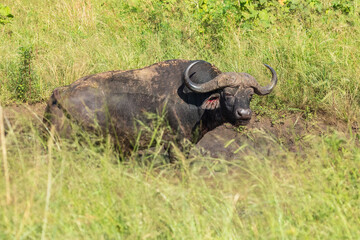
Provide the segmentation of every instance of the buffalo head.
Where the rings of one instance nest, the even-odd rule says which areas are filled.
[[[220,74],[211,80],[200,84],[193,82],[190,78],[189,73],[191,68],[200,61],[196,61],[189,65],[185,71],[185,84],[191,91],[199,93],[212,93],[202,104],[201,108],[208,110],[220,109],[222,115],[225,120],[236,126],[246,124],[250,121],[252,113],[250,106],[250,102],[253,94],[266,95],[270,93],[274,88],[277,82],[277,76],[275,70],[268,65],[264,64],[272,73],[272,79],[270,84],[266,86],[260,86],[253,76],[246,73],[228,72]]]

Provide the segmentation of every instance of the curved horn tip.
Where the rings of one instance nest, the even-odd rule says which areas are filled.
[[[189,72],[192,67],[199,62],[201,61],[198,61],[200,60],[196,61],[190,64],[186,69],[184,75],[185,73],[185,85],[191,90],[197,92],[203,92],[203,90],[199,84],[196,84],[191,81],[189,76]]]
[[[201,61],[199,60],[196,61],[192,63],[186,68],[185,75],[187,76],[189,72],[189,71],[193,66],[199,62]]]
[[[267,68],[272,69],[272,67],[265,63],[262,64],[265,65]]]
[[[268,85],[263,87],[259,87],[259,88],[255,90],[257,90],[257,94],[261,95],[265,95],[269,94],[273,90],[277,83],[277,76],[276,72],[272,67],[267,64],[263,63],[267,68],[271,71],[272,75],[271,83]]]
[[[272,76],[276,78],[277,81],[277,76],[276,72],[272,67],[267,64],[263,63],[272,73],[274,76]],[[275,80],[274,78],[273,80]]]
[[[189,69],[196,64],[200,62],[200,60],[198,60],[194,62],[189,65],[188,68]]]
[[[275,74],[276,77],[276,72],[272,67],[267,64],[263,63],[263,65],[267,67],[273,74]]]
[[[184,82],[187,87],[194,92],[201,93],[205,93],[213,91],[217,89],[219,89],[219,83],[218,85],[219,78],[221,75],[221,74],[210,80],[204,83],[195,83],[191,81],[189,74],[190,69],[196,64],[203,61],[198,60],[190,64],[186,69],[184,75]]]

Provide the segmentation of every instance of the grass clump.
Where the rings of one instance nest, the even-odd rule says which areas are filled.
[[[360,155],[357,136],[347,137],[342,134],[328,132],[322,136],[306,135],[301,142],[297,143],[303,151],[291,152],[280,145],[274,145],[270,155],[247,151],[247,155],[231,161],[194,155],[172,163],[164,162],[162,157],[153,153],[151,162],[145,164],[135,154],[122,161],[110,142],[106,140],[102,144],[98,145],[78,140],[70,141],[63,139],[44,142],[37,129],[25,119],[16,121],[9,126],[6,141],[6,147],[8,158],[12,203],[5,203],[5,181],[0,181],[0,212],[1,220],[0,228],[1,238],[7,239],[36,238],[44,237],[54,239],[72,238],[121,239],[147,238],[152,239],[240,239],[264,238],[268,239],[289,238],[354,239],[360,234],[358,226],[360,222],[359,199],[359,173]],[[95,137],[84,133],[82,137],[89,140]]]
[[[38,75],[34,72],[33,67],[34,55],[32,46],[27,47],[19,47],[19,59],[17,64],[12,64],[11,67],[13,68],[18,67],[18,69],[12,69],[13,71],[9,73],[10,79],[9,84],[6,86],[8,87],[13,99],[18,101],[23,102],[27,101],[31,103],[32,102],[39,101],[39,95],[40,89]]]

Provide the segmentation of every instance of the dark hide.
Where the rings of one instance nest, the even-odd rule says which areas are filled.
[[[186,138],[196,142],[208,131],[220,125],[226,121],[236,124],[247,123],[247,119],[242,122],[232,115],[236,110],[233,103],[244,105],[243,109],[249,109],[249,104],[253,91],[236,88],[221,89],[208,93],[196,93],[189,90],[184,84],[184,70],[194,61],[180,60],[170,60],[139,69],[124,71],[111,71],[84,77],[67,86],[55,89],[48,103],[45,113],[45,122],[55,125],[57,131],[62,134],[70,132],[69,121],[76,122],[87,130],[99,130],[103,133],[109,133],[117,140],[120,145],[126,149],[132,147],[137,129],[134,119],[148,121],[143,113],[161,113],[166,105],[166,119],[173,130],[177,135],[178,139]],[[221,73],[219,69],[207,62],[202,61],[190,69],[189,76],[194,83],[203,83],[209,81]],[[242,96],[229,100],[232,104],[227,104],[227,98],[231,98],[230,94],[239,94]],[[226,91],[231,92],[226,95]]]

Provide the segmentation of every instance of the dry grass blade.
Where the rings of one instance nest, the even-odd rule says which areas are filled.
[[[49,138],[48,143],[48,176],[47,185],[46,200],[44,214],[42,232],[41,239],[44,240],[46,235],[46,231],[48,216],[49,207],[51,194],[52,178],[52,157],[53,139],[51,138]],[[53,126],[51,129],[51,136],[53,136],[55,129]]]
[[[10,183],[9,170],[7,158],[7,154],[5,137],[4,120],[3,109],[0,105],[0,138],[2,151],[2,155],[4,172],[6,189],[6,203],[9,205],[11,202]]]

